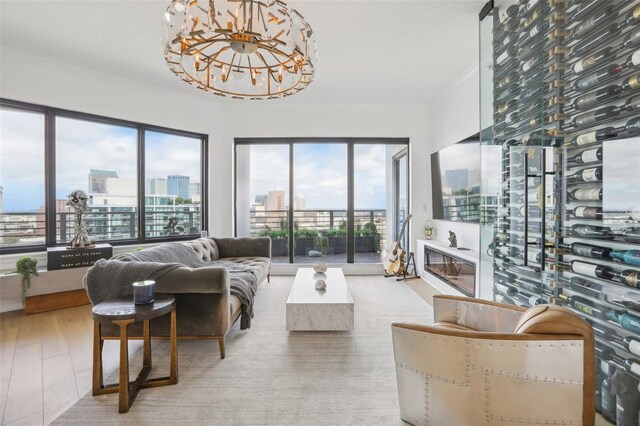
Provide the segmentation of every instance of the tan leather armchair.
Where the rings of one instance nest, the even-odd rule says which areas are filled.
[[[392,330],[401,419],[415,425],[471,425],[550,424],[593,425],[595,414],[595,348],[592,328],[586,321],[562,307],[551,305],[540,305],[529,309],[483,300],[461,297],[438,295],[433,298],[435,324],[431,326],[393,323]]]

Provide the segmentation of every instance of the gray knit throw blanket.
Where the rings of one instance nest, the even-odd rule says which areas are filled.
[[[140,251],[120,254],[115,256],[108,260],[100,259],[88,270],[83,281],[89,297],[93,305],[114,298],[132,294],[132,283],[136,281],[149,280],[156,280],[173,269],[184,266],[195,268],[210,266],[219,266],[227,269],[230,277],[230,293],[238,297],[242,303],[241,329],[250,328],[252,315],[254,298],[257,288],[257,278],[253,270],[244,266],[231,262],[222,260],[210,262],[203,261],[194,250],[180,243],[166,243]]]

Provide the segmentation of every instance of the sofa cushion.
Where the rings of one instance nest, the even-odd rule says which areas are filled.
[[[194,240],[182,243],[185,245],[193,249],[199,256],[202,260],[207,261],[214,261],[219,259],[219,250],[216,241],[212,238],[199,238]]]
[[[257,282],[260,283],[267,275],[269,271],[270,265],[270,259],[265,257],[229,257],[227,258],[220,258],[219,261],[226,261],[235,263],[241,265],[243,265],[255,271]],[[211,262],[212,266],[215,266],[216,262]]]

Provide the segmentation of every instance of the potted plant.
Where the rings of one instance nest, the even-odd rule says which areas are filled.
[[[16,264],[17,271],[22,277],[22,299],[24,303],[26,295],[26,290],[30,287],[31,283],[30,280],[31,276],[38,276],[37,265],[37,260],[28,256],[26,256],[19,259]]]

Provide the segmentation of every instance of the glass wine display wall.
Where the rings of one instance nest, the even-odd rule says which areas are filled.
[[[594,328],[597,339],[597,410],[609,421],[623,425],[637,425],[640,405],[640,159],[640,1],[606,0],[522,0],[518,1],[496,1],[492,14],[493,29],[491,34],[480,33],[492,42],[492,68],[493,88],[491,144],[502,146],[499,219],[494,225],[493,241],[482,241],[492,255],[494,300],[528,307],[541,303],[558,303],[584,317]]]

